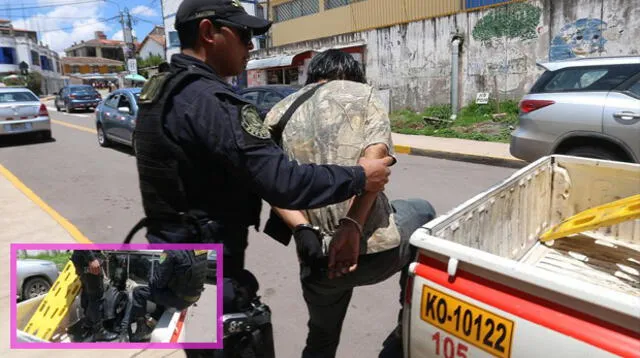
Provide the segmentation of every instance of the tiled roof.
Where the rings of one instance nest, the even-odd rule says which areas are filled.
[[[105,58],[93,57],[65,57],[61,59],[62,64],[77,65],[123,65],[123,61],[114,60]]]
[[[152,34],[154,35],[149,35],[148,37],[153,40],[159,44],[163,46],[165,45],[165,36],[160,35],[156,34]]]

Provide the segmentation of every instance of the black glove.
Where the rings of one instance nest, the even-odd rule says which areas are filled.
[[[296,245],[296,249],[298,257],[301,263],[306,266],[313,266],[317,260],[323,257],[321,239],[319,229],[316,228],[309,225],[299,225],[294,228],[294,238]]]

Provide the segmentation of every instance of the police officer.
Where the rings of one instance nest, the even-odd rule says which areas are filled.
[[[288,158],[270,137],[269,130],[262,122],[255,106],[236,94],[224,78],[242,74],[248,61],[253,36],[264,34],[271,27],[271,22],[247,14],[239,0],[183,0],[176,12],[175,25],[181,45],[181,53],[172,56],[170,71],[157,74],[146,83],[141,94],[135,133],[136,157],[145,218],[133,228],[127,237],[126,242],[143,226],[147,227],[147,238],[151,243],[224,242],[224,282],[243,271],[249,226],[260,226],[261,199],[282,209],[305,209],[338,203],[365,192],[380,192],[388,181],[393,158],[361,160],[358,165],[345,167],[333,165],[299,165]],[[346,271],[357,261],[357,255],[344,255],[336,265]],[[224,304],[225,314],[235,309]]]
[[[71,257],[72,262],[80,279],[82,285],[81,300],[81,305],[85,311],[85,320],[84,325],[86,329],[86,333],[84,337],[85,341],[111,341],[118,337],[116,334],[108,331],[104,328],[102,311],[104,288],[104,279],[102,271],[100,258],[101,252],[97,250],[74,250]]]
[[[207,271],[207,250],[164,250],[160,258],[158,267],[153,270],[153,275],[149,280],[149,286],[137,286],[133,292],[133,307],[132,315],[136,322],[136,331],[131,340],[138,341],[148,339],[152,329],[147,323],[146,315],[147,300],[151,301],[161,308],[172,307],[178,310],[183,310],[197,301],[204,289]],[[163,309],[157,309],[152,318],[157,321],[162,313]]]

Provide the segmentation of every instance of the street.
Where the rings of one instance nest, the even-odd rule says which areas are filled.
[[[98,145],[95,133],[95,115],[89,112],[69,114],[57,111],[50,101],[47,105],[52,119],[53,141],[44,143],[29,139],[13,138],[0,145],[0,162],[43,200],[77,227],[87,237],[95,243],[119,243],[143,214],[141,204],[134,156],[128,147],[102,148]],[[298,281],[298,267],[294,244],[285,247],[252,228],[246,262],[249,269],[257,276],[261,284],[259,293],[272,310],[275,335],[276,355],[280,357],[299,357],[305,341],[307,313]],[[489,166],[398,154],[398,162],[393,170],[387,193],[391,200],[415,197],[427,199],[433,204],[438,214],[442,214],[513,173],[515,169]],[[338,357],[376,357],[381,348],[381,343],[394,327],[398,308],[398,274],[382,284],[356,289],[344,325]],[[134,237],[133,243],[145,243],[144,230]],[[264,226],[269,206],[264,204],[262,222]],[[202,309],[202,300],[197,308]]]

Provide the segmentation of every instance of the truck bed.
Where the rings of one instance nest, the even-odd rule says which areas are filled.
[[[640,245],[625,245],[619,242],[614,242],[604,237],[598,238],[597,235],[580,234],[574,236],[562,238],[554,241],[549,245],[542,243],[535,244],[520,261],[549,272],[550,274],[569,277],[605,288],[634,296],[640,296]]]

